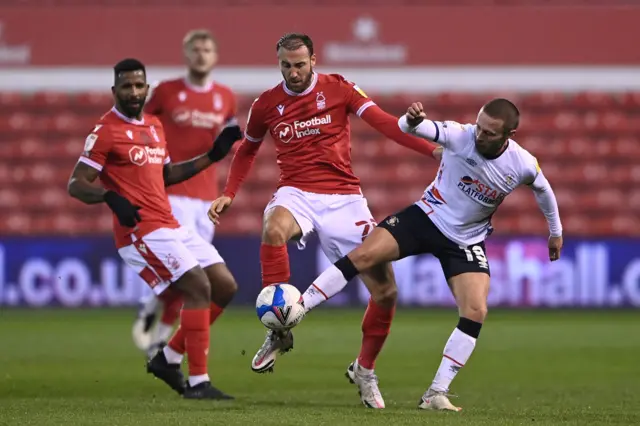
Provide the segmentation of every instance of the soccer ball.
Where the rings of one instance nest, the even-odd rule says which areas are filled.
[[[300,291],[292,285],[281,283],[283,284],[271,285],[263,288],[258,297],[256,303],[256,309],[258,317],[263,324],[268,328],[274,330],[287,330],[296,326],[303,318],[305,314],[305,309]]]

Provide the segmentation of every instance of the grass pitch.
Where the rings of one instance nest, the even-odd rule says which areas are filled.
[[[491,311],[473,356],[454,382],[451,391],[461,396],[452,402],[463,407],[462,413],[437,413],[418,410],[416,405],[437,369],[444,344],[457,321],[456,311],[398,310],[391,335],[376,367],[388,409],[378,411],[368,410],[360,402],[355,387],[344,378],[345,369],[359,351],[361,310],[337,310],[318,308],[295,329],[295,350],[279,359],[274,375],[257,375],[250,370],[251,358],[264,339],[264,330],[251,310],[230,310],[213,327],[210,371],[214,384],[238,399],[231,402],[185,401],[145,372],[143,355],[134,348],[130,336],[132,310],[2,310],[0,314],[0,425],[195,425],[395,425],[424,424],[443,425],[605,425],[640,424],[640,313],[629,311],[517,312]]]

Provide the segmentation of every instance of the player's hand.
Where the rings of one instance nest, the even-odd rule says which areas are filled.
[[[225,196],[221,196],[212,202],[208,212],[208,217],[215,225],[219,225],[219,219],[220,215],[230,207],[233,201],[232,197]]]
[[[563,244],[563,240],[562,236],[556,237],[550,236],[548,242],[549,254],[549,258],[551,262],[558,260],[560,257],[561,251]]]
[[[421,103],[420,102],[416,102],[411,104],[411,106],[407,110],[406,116],[407,122],[411,127],[416,127],[426,118],[426,114]]]
[[[141,207],[133,205],[128,199],[113,191],[107,191],[104,195],[105,202],[117,217],[120,225],[133,228],[141,221],[141,217],[138,211]]]
[[[226,126],[217,137],[212,148],[208,153],[210,160],[215,163],[223,159],[230,151],[234,143],[242,139],[242,132],[239,126],[235,123]]]

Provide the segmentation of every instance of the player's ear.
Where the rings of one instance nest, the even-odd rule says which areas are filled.
[[[516,129],[512,130],[508,133],[508,137],[512,140],[516,133]]]
[[[112,86],[111,89],[112,94],[115,95],[115,86]]]
[[[315,66],[316,64],[316,57],[315,52],[310,58],[310,62],[311,66]]]

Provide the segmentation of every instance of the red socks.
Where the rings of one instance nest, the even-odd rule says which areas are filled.
[[[183,323],[178,328],[169,342],[168,345],[171,349],[180,354],[185,354],[185,333],[183,329]],[[224,310],[212,302],[210,306],[209,313],[209,325],[212,325],[217,319],[224,311]]]
[[[263,288],[273,284],[284,283],[288,283],[290,278],[289,258],[286,244],[281,246],[273,246],[262,243],[260,249],[260,259],[262,271],[262,284]]]
[[[212,325],[217,319],[224,311],[225,310],[212,302],[210,305],[210,325]]]
[[[189,376],[197,376],[207,374],[207,364],[210,338],[209,329],[210,309],[183,309],[181,312],[181,325],[169,344],[171,348],[175,350],[172,344],[175,338],[182,332],[184,339],[184,346],[188,359]]]
[[[391,308],[385,308],[378,305],[370,298],[362,323],[362,328],[363,336],[361,350],[358,360],[358,364],[367,369],[373,369],[377,358],[383,346],[390,331],[391,324],[395,311],[395,305]]]

